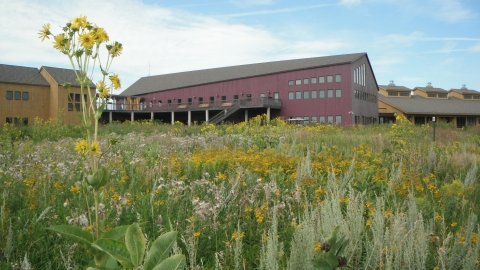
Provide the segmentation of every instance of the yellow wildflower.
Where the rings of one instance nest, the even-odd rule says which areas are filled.
[[[123,48],[122,44],[118,42],[115,42],[107,46],[107,49],[112,56],[113,57],[119,57],[123,50]]]
[[[87,225],[89,226],[86,226],[84,230],[86,231],[90,231],[90,233],[93,229],[93,226],[91,225]]]
[[[117,74],[112,74],[114,75],[109,76],[109,78],[114,88],[114,89],[118,89],[122,87],[121,86],[120,80]]]
[[[77,142],[75,146],[75,151],[76,151],[80,154],[84,155],[85,154],[88,152],[87,142],[86,140],[82,140],[78,142]]]
[[[194,235],[194,237],[199,237],[201,233],[199,232],[195,232]]]
[[[109,90],[106,86],[105,82],[103,81],[99,81],[96,85],[97,90],[98,92],[98,96],[101,98],[106,98],[110,95]]]
[[[70,188],[70,192],[76,194],[80,193],[80,188],[76,186],[71,186]]]
[[[57,189],[59,189],[63,188],[63,185],[58,181],[54,183],[53,187]]]
[[[95,39],[97,43],[109,42],[109,37],[107,33],[104,28],[99,27],[95,27],[97,28],[94,28]]]
[[[83,48],[87,49],[91,49],[93,46],[95,42],[95,40],[93,34],[90,32],[86,32],[79,35],[79,37],[80,44]]]
[[[93,141],[95,142],[92,142],[90,150],[91,151],[93,155],[98,155],[101,151],[101,149],[99,143],[97,141]]]
[[[253,211],[253,209],[249,206],[247,205],[245,208],[244,212],[247,213],[249,213]]]
[[[35,180],[29,179],[27,180],[25,180],[23,181],[27,187],[31,187],[35,184]]]
[[[478,233],[472,233],[471,239],[471,243],[476,244],[478,240]]]
[[[48,35],[49,36],[51,34],[50,29],[50,23],[47,23],[43,25],[41,30],[39,32],[39,38],[41,38],[43,42],[45,38],[49,39]]]
[[[314,250],[316,251],[320,251],[321,249],[321,244],[319,242],[315,241]]]
[[[83,16],[81,15],[71,20],[71,28],[74,29],[80,29],[80,27],[86,27],[90,24],[87,21],[87,20],[86,16]]]
[[[457,226],[457,222],[453,222],[451,225],[451,227],[456,227]]]
[[[60,34],[54,37],[53,47],[58,50],[62,50],[61,51],[69,48],[70,44],[70,40],[66,39],[66,37],[64,34]]]

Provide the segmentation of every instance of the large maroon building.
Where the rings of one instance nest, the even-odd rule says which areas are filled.
[[[145,77],[141,78],[113,100],[104,114],[105,121],[120,120],[156,119],[166,122],[180,121],[185,123],[210,121],[214,123],[247,121],[250,117],[265,113],[271,118],[280,117],[286,119],[301,119],[306,123],[329,123],[343,125],[376,123],[378,118],[378,86],[370,62],[366,53],[351,54],[251,64]]]

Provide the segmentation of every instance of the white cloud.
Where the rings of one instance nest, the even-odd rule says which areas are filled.
[[[470,51],[476,52],[480,52],[480,43],[478,43],[474,45],[469,48]]]
[[[458,22],[467,19],[474,17],[474,13],[471,11],[463,7],[459,0],[432,0],[434,8],[430,10],[432,15],[436,18],[445,21],[452,23]]]
[[[361,0],[341,0],[340,3],[340,5],[349,6],[355,6],[361,4]]]
[[[334,52],[338,48],[348,47],[345,43],[336,39],[325,40],[299,41],[283,39],[260,27],[228,23],[215,18],[199,16],[176,9],[170,10],[157,5],[147,5],[135,0],[118,0],[112,3],[90,0],[65,3],[59,0],[53,3],[28,0],[18,0],[0,11],[1,22],[0,63],[40,67],[41,65],[70,68],[68,58],[52,48],[52,40],[46,40],[42,43],[38,38],[38,31],[44,23],[50,22],[54,33],[61,32],[57,26],[64,25],[68,20],[81,14],[86,15],[90,21],[106,29],[112,41],[122,42],[124,49],[123,54],[113,62],[111,71],[119,74],[125,89],[141,77],[153,75],[234,65],[323,55]]]

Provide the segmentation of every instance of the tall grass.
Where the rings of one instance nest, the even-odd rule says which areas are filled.
[[[166,230],[180,231],[177,251],[187,255],[188,269],[314,269],[311,260],[323,251],[318,249],[337,226],[349,241],[344,253],[349,266],[356,269],[479,269],[478,217],[480,210],[479,192],[480,134],[477,129],[456,130],[450,127],[437,127],[437,141],[432,141],[432,130],[427,126],[413,126],[407,123],[342,128],[328,125],[294,126],[275,120],[266,125],[264,119],[259,117],[245,124],[217,126],[209,125],[167,125],[150,121],[100,126],[100,144],[105,150],[109,140],[119,141],[103,158],[112,175],[112,181],[100,191],[101,212],[106,229],[139,221],[143,231],[153,239]],[[90,255],[78,251],[84,248],[45,230],[49,226],[68,223],[82,226],[88,231],[92,203],[82,188],[82,163],[72,147],[78,139],[76,128],[54,123],[37,123],[31,127],[5,126],[0,134],[0,207],[0,269],[20,269],[29,265],[35,269],[72,269],[89,261]]]

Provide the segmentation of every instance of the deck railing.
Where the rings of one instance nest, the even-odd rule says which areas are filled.
[[[130,111],[153,112],[189,111],[216,110],[224,110],[229,107],[238,102],[240,108],[252,108],[259,107],[257,108],[268,107],[281,109],[281,100],[268,97],[259,97],[257,98],[247,98],[231,100],[219,100],[211,101],[179,103],[163,103],[153,102],[131,103],[115,102],[117,103],[110,102],[105,106],[105,111]]]

